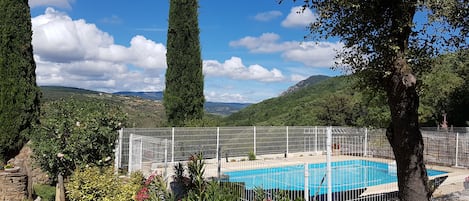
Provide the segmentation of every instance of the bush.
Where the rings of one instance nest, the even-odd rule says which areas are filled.
[[[43,184],[34,184],[33,186],[34,194],[42,198],[41,199],[41,200],[48,201],[54,201],[55,199],[56,192],[56,188],[57,187]]]
[[[140,201],[150,201],[171,200],[175,200],[173,196],[169,191],[167,187],[166,182],[163,177],[162,175],[154,173],[155,174],[150,175],[148,179],[145,181],[143,186],[138,192],[135,198],[135,200]]]
[[[256,160],[256,156],[253,151],[249,151],[248,156],[248,160],[252,161],[250,160]]]
[[[240,193],[232,191],[232,186],[224,184],[222,186],[219,182],[209,181],[204,180],[205,165],[202,154],[193,154],[190,158],[187,164],[188,177],[184,176],[184,167],[180,162],[175,168],[175,175],[174,182],[171,183],[172,187],[178,186],[184,188],[181,192],[175,192],[175,196],[177,200],[192,201],[206,200],[215,201],[235,201],[240,199]]]
[[[112,163],[114,144],[117,138],[117,131],[125,120],[125,114],[116,106],[107,104],[99,100],[93,101],[87,101],[70,99],[51,102],[43,106],[43,113],[41,116],[41,126],[37,130],[38,133],[32,139],[32,146],[35,160],[39,165],[43,171],[47,172],[51,177],[55,181],[60,172],[66,179],[77,168],[83,168],[86,164],[91,164],[103,166]]]
[[[98,167],[89,167],[82,169],[78,169],[70,176],[70,181],[66,186],[68,200],[73,201],[92,201],[96,200],[111,201],[115,200],[124,201],[128,201],[133,200],[142,185],[143,177],[142,173],[133,173],[128,181],[123,180],[118,178],[112,167],[106,167],[102,168]]]

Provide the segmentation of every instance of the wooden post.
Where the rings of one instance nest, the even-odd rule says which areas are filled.
[[[65,195],[64,182],[63,175],[60,173],[59,172],[58,178],[58,182],[56,188],[56,196],[55,200],[58,201],[65,201]]]

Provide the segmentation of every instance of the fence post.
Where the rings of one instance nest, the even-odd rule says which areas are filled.
[[[217,173],[218,183],[220,182],[221,176],[221,147],[216,148],[218,149],[217,152],[218,153],[217,156]]]
[[[219,154],[220,149],[219,138],[220,132],[219,127],[217,127],[216,142],[216,158],[218,162],[219,160],[220,152]]]
[[[140,158],[139,165],[139,170],[142,171],[143,167],[143,152],[144,154],[143,149],[143,141],[144,141],[143,137],[140,137],[141,141],[140,139],[140,150],[139,154],[140,152],[139,160]]]
[[[253,144],[254,142],[253,148],[254,150],[253,151],[254,155],[257,155],[256,150],[256,126],[254,126],[253,129]]]
[[[288,156],[289,152],[289,128],[290,127],[286,126],[286,153]]]
[[[316,125],[315,127],[315,131],[314,129],[315,137],[315,152],[317,155],[318,151],[318,129]]]
[[[168,145],[168,140],[166,139],[164,139],[165,148],[164,153],[164,165],[165,163],[164,168],[165,166],[164,173],[164,178],[165,180],[169,177],[166,176],[168,175],[167,170],[168,165],[167,162]]]
[[[129,137],[129,154],[128,169],[128,173],[129,177],[131,172],[132,172],[132,164],[131,164],[133,159],[132,155],[133,147],[133,140],[132,142],[133,136],[135,134],[131,133]]]
[[[305,183],[304,188],[304,199],[305,201],[309,201],[309,196],[310,198],[309,191],[309,185],[308,180],[309,182],[309,176],[308,163],[304,163],[304,185]]]
[[[364,151],[363,156],[367,156],[368,141],[368,130],[369,129],[365,128],[365,132],[364,145]]]
[[[332,175],[331,158],[332,152],[331,148],[332,144],[332,127],[327,127],[327,137],[326,142],[327,158],[326,156],[327,164],[327,201],[332,201]]]
[[[174,163],[174,157],[175,153],[174,155],[175,138],[175,129],[176,128],[172,127],[172,132],[171,130],[172,134],[172,136],[171,147],[172,145],[171,150],[171,154],[172,154],[171,158],[171,162]]]
[[[122,157],[122,148],[123,132],[123,128],[121,128],[118,132],[118,137],[116,145],[115,154],[115,172],[118,173],[118,169],[120,168],[122,164],[121,165]]]
[[[456,150],[455,163],[455,167],[459,167],[458,162],[459,148],[458,149],[459,145],[459,132],[457,132],[456,135]]]

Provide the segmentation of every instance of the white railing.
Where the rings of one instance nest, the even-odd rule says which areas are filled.
[[[266,198],[274,199],[277,194],[287,194],[291,199],[302,198],[306,200],[385,200],[396,196],[397,186],[395,180],[382,184],[376,180],[370,179],[375,176],[380,179],[380,173],[395,174],[393,170],[393,154],[386,137],[383,129],[350,128],[342,127],[225,127],[203,128],[168,128],[146,129],[124,129],[120,131],[116,156],[116,167],[130,171],[139,170],[145,173],[149,173],[156,170],[163,172],[168,177],[173,172],[166,169],[178,161],[186,161],[191,154],[198,153],[203,153],[207,165],[206,176],[222,178],[232,172],[245,170],[266,171],[268,187],[260,185],[250,184],[244,180],[240,183],[232,183],[243,193],[242,200],[252,200],[259,192],[253,185],[261,188]],[[462,166],[469,167],[468,157],[469,153],[469,139],[466,134],[429,131],[423,131],[424,141],[426,148],[424,157],[427,163],[436,163],[448,166]],[[360,163],[350,171],[351,166],[342,167],[336,162],[347,163]],[[274,167],[290,168],[289,172],[278,172]],[[248,156],[249,152],[256,156],[256,160],[249,161]],[[350,176],[355,173],[362,174],[358,179]],[[349,171],[348,175],[334,172],[344,172]],[[321,167],[318,171],[310,167]],[[252,177],[251,180],[258,180],[258,177]],[[378,173],[370,173],[376,169]],[[301,175],[294,177],[290,175]]]

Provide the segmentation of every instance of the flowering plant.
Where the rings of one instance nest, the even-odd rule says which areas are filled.
[[[165,181],[162,175],[159,174],[155,172],[150,175],[145,181],[143,186],[138,192],[135,198],[138,201],[152,201],[167,200],[171,200],[171,195],[168,191],[168,189]]]

